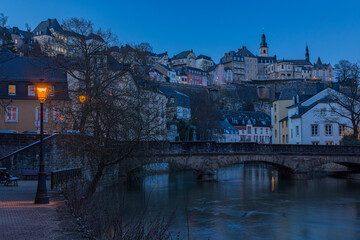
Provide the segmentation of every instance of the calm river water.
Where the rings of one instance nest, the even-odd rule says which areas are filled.
[[[134,184],[125,190],[124,205],[127,213],[133,215],[146,206],[146,214],[153,216],[160,214],[164,216],[168,216],[175,211],[175,216],[172,222],[170,229],[175,235],[180,233],[180,239],[187,239],[187,222],[189,226],[190,239],[293,239],[340,239],[345,240],[360,239],[360,181],[329,178],[318,178],[304,181],[286,180],[277,180],[276,170],[263,165],[236,165],[221,169],[217,173],[218,182],[196,182],[193,171],[148,176],[140,184]]]

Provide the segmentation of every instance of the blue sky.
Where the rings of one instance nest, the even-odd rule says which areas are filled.
[[[293,1],[229,0],[214,1],[186,0],[180,1],[162,0],[142,1],[120,0],[116,1],[104,0],[47,0],[43,1],[33,0],[1,0],[0,11],[9,17],[8,25],[25,29],[25,23],[29,24],[32,29],[41,21],[50,18],[57,18],[61,24],[62,19],[74,16],[92,20],[98,27],[109,28],[117,35],[121,43],[133,43],[148,42],[152,45],[155,52],[161,52],[168,51],[170,57],[179,52],[185,50],[193,49],[195,53],[208,55],[218,62],[225,52],[247,46],[254,54],[258,54],[259,43],[263,29],[266,35],[271,55],[277,54],[278,59],[299,59],[304,58],[305,47],[308,42],[312,63],[320,56],[323,62],[337,63],[340,59],[347,59],[353,62],[360,61],[360,1],[319,1],[313,0]]]

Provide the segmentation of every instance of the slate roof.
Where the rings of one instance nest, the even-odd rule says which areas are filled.
[[[238,133],[238,130],[234,127],[227,121],[226,120],[224,121],[219,121],[220,125],[224,132],[225,133],[230,133],[234,134]]]
[[[270,116],[262,112],[239,111],[226,110],[220,110],[219,112],[221,120],[227,119],[232,126],[245,126],[248,124],[252,124],[253,126],[260,127],[270,127],[271,125],[271,121]]]
[[[33,81],[42,78],[49,82],[66,81],[67,77],[65,72],[58,71],[51,67],[53,64],[50,59],[44,58],[20,57],[16,57],[0,64],[0,80],[13,81]]]
[[[294,64],[294,65],[301,66],[308,65],[312,65],[311,62],[304,59],[305,60],[299,59],[301,60],[281,60],[278,62],[290,62]]]
[[[174,71],[174,70],[167,66],[163,64],[159,63],[156,63],[159,65],[169,71]]]
[[[181,52],[173,57],[172,60],[176,59],[180,59],[187,58],[187,57],[191,52],[192,54],[192,50],[188,51],[185,51]]]
[[[288,120],[288,116],[284,117],[284,118],[279,120],[279,122],[281,122],[287,120]]]
[[[10,50],[6,49],[0,49],[0,64],[7,61],[12,59],[16,57]]]
[[[175,90],[169,87],[163,87],[158,89],[159,92],[167,96],[168,98],[173,97],[175,101],[174,103],[177,107],[178,106],[186,108],[190,108],[190,100],[189,96]]]
[[[336,102],[335,100],[328,97],[325,97],[321,99],[308,106],[300,106],[298,107],[299,113],[290,117],[291,119],[298,118],[299,118],[314,107],[318,104],[321,103],[332,103]]]
[[[240,49],[239,49],[237,53],[241,56],[246,57],[244,56],[249,57],[255,57],[254,53],[253,55],[245,46],[243,47]]]
[[[53,28],[55,32],[63,32],[63,31],[57,19],[48,19],[46,20],[41,22],[33,31],[34,34],[37,35],[51,35],[50,29]]]
[[[300,101],[301,102],[306,100],[319,92],[317,88],[318,87],[308,87],[306,88],[286,88],[280,91],[280,94],[278,100],[290,100],[294,98],[292,97],[299,95]]]
[[[211,57],[204,55],[200,54],[197,58],[197,59],[201,59],[201,58],[209,60],[212,60]]]
[[[280,91],[280,95],[278,99],[279,100],[292,100],[295,95],[297,95],[298,91],[298,89],[296,88],[288,88],[284,89]]]

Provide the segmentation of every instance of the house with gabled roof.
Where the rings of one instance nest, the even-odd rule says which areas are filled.
[[[350,120],[337,113],[342,112],[344,116],[348,112],[340,106],[334,96],[346,96],[336,90],[331,88],[327,88],[312,96],[306,96],[302,99],[299,94],[293,98],[293,104],[287,107],[288,108],[289,130],[289,144],[302,144],[325,145],[338,145],[344,135],[349,134],[353,131],[349,128],[352,126]]]

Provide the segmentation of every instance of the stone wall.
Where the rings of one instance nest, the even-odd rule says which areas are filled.
[[[0,133],[0,159],[11,153],[20,149],[39,140],[40,140],[40,135],[36,134],[18,134],[4,133]]]

